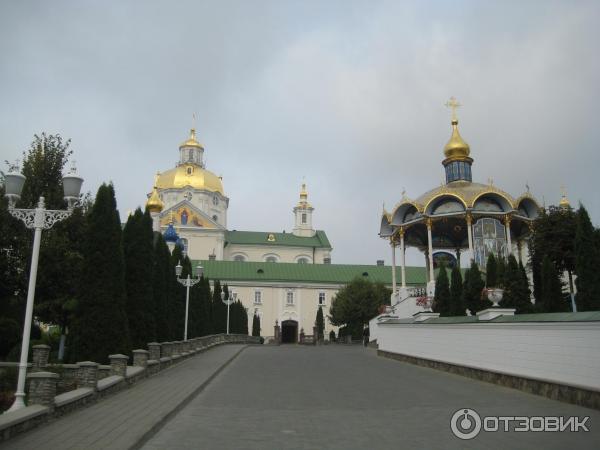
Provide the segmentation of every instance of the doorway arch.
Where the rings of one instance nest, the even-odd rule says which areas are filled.
[[[281,322],[281,343],[296,343],[298,340],[298,322],[294,320],[286,320]]]

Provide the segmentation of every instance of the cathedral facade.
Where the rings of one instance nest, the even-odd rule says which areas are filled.
[[[331,257],[332,247],[325,231],[315,229],[313,223],[314,207],[309,203],[306,185],[302,185],[298,200],[292,209],[294,224],[291,232],[229,230],[227,215],[230,200],[225,193],[221,178],[208,170],[204,162],[204,146],[197,141],[195,130],[191,129],[189,138],[179,146],[179,160],[176,167],[157,174],[152,192],[148,196],[146,205],[152,215],[154,231],[162,233],[171,249],[180,244],[194,265],[202,265],[206,276],[211,280],[218,280],[228,285],[233,298],[242,301],[248,312],[249,330],[254,313],[260,316],[263,336],[270,337],[274,335],[274,325],[280,326],[284,341],[297,342],[302,331],[311,336],[318,309],[322,307],[325,317],[336,292],[357,276],[392,286],[392,269],[383,265],[354,265],[332,264]],[[424,269],[410,268],[407,284],[422,284],[426,278]],[[325,335],[336,329],[325,319]]]

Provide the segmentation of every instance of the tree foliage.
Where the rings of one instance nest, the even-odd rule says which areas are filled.
[[[83,263],[80,298],[73,335],[71,354],[71,360],[90,360],[102,363],[106,362],[109,354],[118,353],[126,353],[131,350],[128,323],[126,312],[126,296],[124,272],[124,259],[122,246],[121,225],[116,205],[114,189],[112,185],[101,184],[87,222],[87,237],[83,246]]]
[[[536,303],[538,313],[539,312],[563,312],[568,311],[568,305],[563,296],[561,284],[557,270],[549,256],[545,255],[542,262],[541,281],[541,290],[540,301]]]
[[[255,313],[253,316],[252,327],[252,336],[259,337],[261,334],[260,316],[259,315]]]
[[[513,255],[509,255],[505,268],[503,278],[504,295],[500,305],[509,308],[515,308],[517,314],[528,313],[532,312],[532,305],[530,299],[530,293],[528,281],[523,266],[519,266],[516,259]]]
[[[466,308],[469,309],[471,316],[478,312],[488,307],[492,304],[486,299],[482,299],[482,294],[485,284],[481,275],[478,264],[472,260],[470,268],[466,271],[463,287],[463,303]]]
[[[541,297],[541,272],[544,256],[548,256],[559,273],[566,271],[571,274],[575,269],[575,237],[577,225],[577,216],[571,208],[551,206],[546,210],[542,210],[541,215],[533,222],[533,230],[529,242],[529,261],[532,272],[533,279],[534,295],[536,302],[543,301]]]
[[[355,336],[359,338],[362,337],[363,326],[371,319],[377,315],[380,305],[389,304],[391,291],[383,286],[375,284],[370,281],[360,277],[357,277],[339,291],[333,299],[328,316],[331,324],[340,327],[345,326]]]
[[[576,219],[575,252],[575,269],[577,276],[576,282],[577,290],[576,301],[578,310],[583,311],[596,310],[600,310],[600,249],[597,237],[597,233],[593,227],[586,209],[581,204]]]
[[[451,297],[450,286],[447,271],[445,266],[442,262],[438,272],[438,276],[436,280],[435,291],[432,308],[433,311],[439,313],[441,317],[450,316],[452,313]]]
[[[319,306],[317,311],[315,323],[317,330],[318,338],[322,340],[324,339],[324,334],[325,324],[323,311],[321,306]]]
[[[490,251],[486,264],[486,287],[491,288],[498,288],[502,286],[499,283],[497,261],[493,253]]]
[[[156,315],[155,319],[156,323],[156,337],[157,341],[162,342],[168,341],[174,332],[171,329],[172,324],[170,318],[173,292],[171,289],[173,282],[174,275],[171,271],[170,252],[166,243],[160,233],[154,233],[154,239],[153,276],[152,281]]]
[[[156,340],[156,309],[152,279],[154,268],[153,255],[154,257],[152,222],[148,210],[144,214],[139,207],[133,214],[129,216],[123,231],[123,247],[125,263],[125,277],[127,297],[127,314],[130,333],[131,345],[136,349],[144,349],[147,343]]]
[[[451,275],[450,296],[450,300],[451,310],[450,312],[452,316],[465,316],[465,309],[462,296],[463,290],[463,282],[460,268],[456,266],[452,270]]]

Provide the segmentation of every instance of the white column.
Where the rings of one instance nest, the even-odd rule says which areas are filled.
[[[429,253],[428,257],[429,259],[430,281],[434,281],[434,274],[433,257],[432,236],[432,223],[430,219],[427,220],[428,242],[428,247]]]
[[[507,256],[511,255],[513,253],[512,250],[512,245],[510,229],[510,222],[511,220],[509,215],[508,214],[505,218],[506,239],[507,239],[508,252]]]
[[[395,241],[393,235],[391,239],[390,238],[390,242],[392,253],[392,296],[395,296],[397,289],[396,276],[396,272],[395,245]]]
[[[401,283],[402,289],[406,287],[405,263],[405,251],[404,234],[404,230],[401,230],[400,236],[400,240],[401,262]]]
[[[467,215],[466,220],[467,225],[468,239],[469,249],[471,256],[471,260],[474,260],[473,238],[472,229],[472,217],[469,215]]]
[[[152,219],[153,231],[156,232],[160,232],[159,215],[161,213],[155,212],[151,212],[150,214]]]

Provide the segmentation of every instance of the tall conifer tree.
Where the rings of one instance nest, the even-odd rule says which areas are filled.
[[[261,334],[260,317],[256,312],[253,316],[252,329],[252,336],[254,336],[259,337]]]
[[[171,273],[170,252],[166,243],[160,233],[155,233],[154,242],[154,256],[153,260],[154,264],[153,285],[153,291],[156,307],[156,326],[157,342],[163,342],[168,341],[172,334],[171,330],[170,311],[172,301],[171,299],[173,291],[171,290],[173,274]]]
[[[486,299],[482,299],[482,294],[485,284],[483,280],[477,263],[472,260],[468,275],[465,275],[465,282],[463,286],[463,302],[466,308],[469,309],[471,315],[475,315],[479,311],[485,309],[492,304]]]
[[[495,258],[493,253],[490,252],[486,264],[486,287],[491,288],[500,287],[498,281],[499,283],[498,275],[496,258]]]
[[[452,270],[451,275],[450,295],[451,303],[451,315],[456,316],[465,316],[465,308],[463,304],[462,294],[463,290],[463,282],[460,269],[457,264]]]
[[[439,313],[442,317],[451,315],[451,298],[449,282],[447,272],[444,264],[442,263],[439,268],[438,276],[436,280],[434,300],[433,301],[433,311]]]
[[[103,184],[99,189],[93,206],[89,214],[87,228],[88,236],[83,247],[84,259],[83,263],[82,288],[77,313],[77,319],[72,333],[73,341],[71,360],[90,360],[101,363],[106,362],[109,354],[120,353],[127,353],[131,350],[126,312],[126,297],[124,273],[124,259],[122,246],[121,225],[117,209],[113,184]]]
[[[143,213],[139,207],[133,214],[129,216],[123,232],[123,246],[125,262],[125,276],[127,296],[127,312],[131,343],[134,349],[144,349],[147,343],[156,340],[156,324],[155,320],[156,310],[154,299],[152,278],[154,269],[153,256],[153,235],[151,219],[148,212]]]
[[[595,237],[595,232],[586,209],[581,204],[577,216],[577,222],[575,242],[575,270],[577,275],[576,284],[577,288],[576,301],[578,311],[600,310],[600,250],[597,245],[597,241]]]
[[[543,312],[563,312],[568,310],[568,306],[562,295],[561,283],[556,268],[548,255],[545,255],[542,263],[541,280],[541,301],[537,303],[538,311]]]
[[[324,338],[324,331],[325,325],[323,312],[321,306],[319,306],[317,311],[316,320],[316,326],[319,340],[323,340]]]

